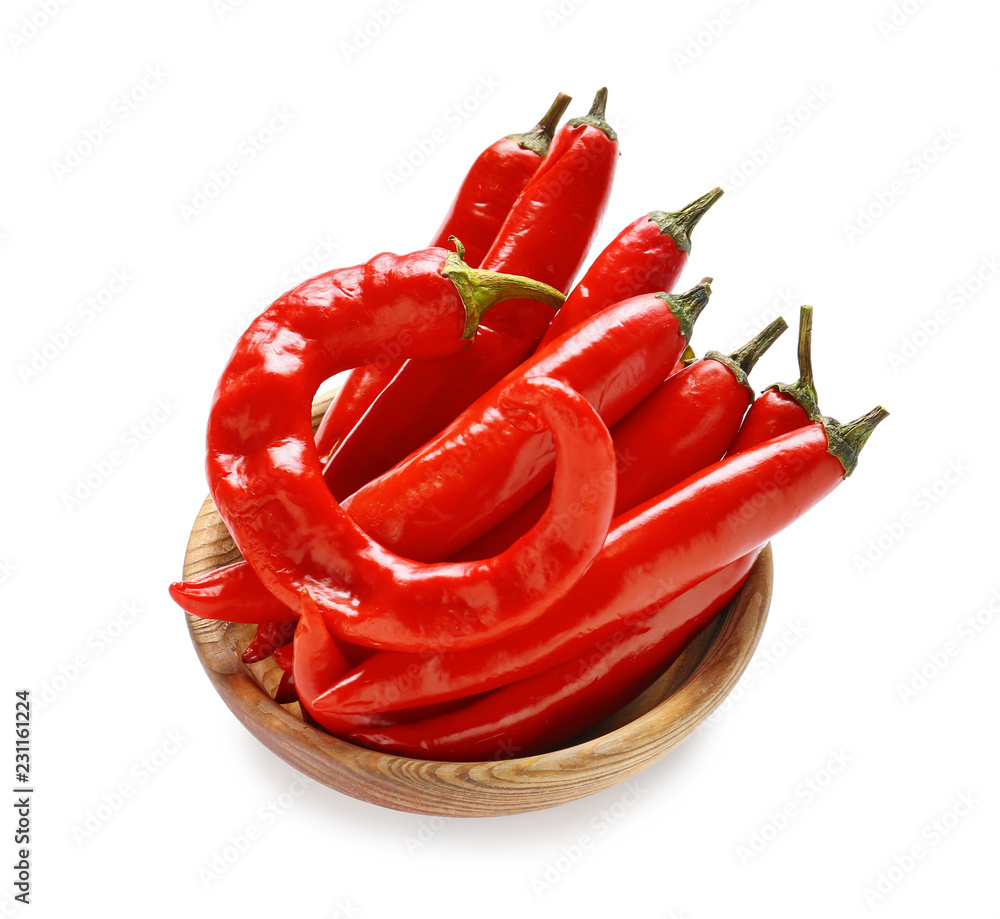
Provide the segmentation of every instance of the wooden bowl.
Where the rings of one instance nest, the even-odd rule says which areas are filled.
[[[761,554],[739,595],[689,646],[660,679],[626,707],[581,738],[553,752],[505,761],[466,763],[425,761],[375,752],[338,739],[304,722],[299,704],[279,705],[271,699],[282,673],[272,659],[245,666],[240,656],[255,634],[255,626],[207,620],[185,614],[197,654],[215,688],[230,709],[256,738],[289,764],[320,783],[361,800],[412,813],[452,816],[489,816],[539,810],[588,796],[625,780],[660,759],[692,733],[728,695],[748,665],[764,627],[772,589],[772,559],[769,545]],[[206,499],[191,531],[182,577],[191,579],[241,558],[211,500]],[[331,397],[326,395],[314,404],[314,420],[317,424]]]

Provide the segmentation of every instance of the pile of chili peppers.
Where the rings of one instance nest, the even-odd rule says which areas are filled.
[[[234,349],[216,390],[207,429],[207,470],[211,496],[245,560],[171,587],[173,599],[195,616],[257,625],[244,662],[273,658],[284,672],[276,701],[300,703],[305,718],[337,737],[386,752],[437,760],[490,760],[545,752],[571,740],[642,692],[736,595],[766,542],[849,476],[883,408],[844,425],[819,412],[811,367],[812,309],[802,306],[798,335],[799,379],[754,396],[747,373],[787,326],[779,318],[736,352],[693,355],[687,342],[711,294],[709,277],[683,293],[671,293],[689,255],[692,229],[723,192],[717,188],[676,212],[643,213],[586,265],[611,191],[619,154],[616,134],[605,119],[606,91],[600,90],[588,114],[557,126],[570,100],[561,93],[534,129],[497,140],[475,160],[430,247],[407,255],[378,254],[367,263],[323,273],[283,295],[253,322]],[[314,433],[310,406],[322,381],[345,371],[344,383]]]

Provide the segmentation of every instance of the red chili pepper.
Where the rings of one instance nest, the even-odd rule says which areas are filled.
[[[393,555],[359,529],[330,495],[320,477],[307,406],[317,385],[341,364],[371,347],[370,332],[356,310],[317,305],[317,297],[301,296],[301,304],[287,298],[253,322],[223,373],[209,419],[207,468],[212,497],[243,554],[272,594],[290,606],[307,586],[337,635],[375,647],[413,649],[468,647],[513,631],[545,610],[578,579],[602,545],[611,517],[614,495],[595,489],[580,495],[581,483],[614,463],[610,436],[592,406],[563,384],[542,378],[516,380],[503,390],[509,423],[537,426],[537,422],[510,414],[537,414],[550,431],[560,453],[551,509],[536,529],[502,555],[484,562],[425,565]],[[406,304],[415,277],[420,279],[416,295],[426,294],[427,270],[422,263],[414,274],[402,272],[358,294],[381,330],[391,320],[392,308],[383,298]],[[549,288],[520,279],[462,268],[445,268],[449,276],[494,278],[494,286],[548,296]],[[422,329],[424,348],[433,348],[442,331]],[[555,521],[572,507],[575,526],[560,530]],[[452,290],[452,313],[463,300]]]
[[[494,241],[507,215],[526,183],[545,157],[557,126],[571,100],[569,96],[559,93],[547,112],[534,128],[522,134],[512,134],[493,143],[483,151],[472,165],[431,245],[451,249],[450,238],[456,236],[465,247],[464,261],[473,267],[478,267]],[[321,458],[326,461],[355,426],[379,393],[383,391],[406,361],[392,352],[382,355],[375,363],[352,370],[345,379],[316,432],[317,449]]]
[[[779,317],[742,348],[727,356],[713,351],[666,379],[654,392],[610,429],[618,459],[615,517],[660,494],[721,457],[734,438],[753,395],[746,375],[788,325]],[[478,540],[456,553],[451,560],[486,558],[503,550],[537,523],[549,501],[549,488],[545,489]]]
[[[285,672],[292,672],[293,668],[293,647],[291,642],[289,642],[275,649],[273,656],[275,663]]]
[[[552,321],[539,346],[543,347],[596,313],[619,301],[644,293],[673,290],[691,249],[690,233],[705,213],[723,194],[722,188],[716,188],[677,212],[653,211],[630,224],[597,256]]]
[[[767,388],[751,405],[738,433],[727,451],[728,455],[733,455],[759,443],[817,421],[821,417],[813,377],[811,357],[812,307],[804,305],[800,309],[798,348],[799,379],[796,383],[789,385],[779,383]]]
[[[289,704],[298,701],[298,697],[293,674],[289,672],[283,672],[274,696],[274,701],[279,704]]]
[[[443,222],[431,244],[448,249],[450,237],[454,236],[461,240],[466,250],[466,262],[478,268],[492,246],[515,201],[547,155],[556,129],[571,100],[569,96],[560,92],[538,124],[528,132],[508,135],[492,144],[481,153],[468,172]]]
[[[350,670],[350,664],[340,652],[338,644],[328,631],[321,612],[307,590],[303,590],[301,600],[301,614],[296,625],[293,652],[286,657],[292,665],[297,696],[307,716],[326,731],[336,736],[345,737],[352,730],[365,729],[436,716],[463,707],[480,696],[448,702],[432,706],[423,706],[397,711],[387,715],[372,713],[357,715],[340,715],[321,712],[314,709],[312,701]]]
[[[278,600],[264,586],[258,576],[246,561],[241,561],[211,571],[192,581],[176,582],[170,585],[170,595],[187,613],[205,619],[218,619],[230,622],[259,624],[288,622],[293,623],[298,619],[297,610]]]
[[[560,129],[547,157],[530,179],[508,215],[480,267],[532,277],[565,292],[586,261],[607,207],[619,153],[616,134],[604,118],[608,91],[603,87],[596,95],[589,114],[569,121]],[[492,312],[487,326],[535,346],[553,317],[530,302],[512,299]]]
[[[656,679],[687,645],[737,593],[755,560],[756,552],[715,573],[649,615],[564,662],[525,679],[505,685],[452,712],[413,722],[356,728],[347,736],[350,741],[388,753],[444,761],[480,761],[532,755],[551,750],[620,709]]]
[[[354,718],[379,717],[375,716],[350,716],[326,718],[327,726],[316,715],[311,703],[332,680],[336,680],[351,668],[324,624],[320,611],[307,589],[303,589],[300,596],[301,612],[296,625],[292,656],[293,670],[300,702],[305,712],[315,721],[335,734],[357,725]]]
[[[408,361],[335,450],[324,473],[329,487],[337,498],[344,498],[390,468],[441,431],[455,417],[518,365],[535,349],[554,313],[532,301],[512,299],[493,309],[474,345],[465,351],[433,362]],[[608,201],[618,154],[616,135],[604,120],[605,90],[600,91],[588,116],[571,121],[561,128],[551,150],[518,197],[481,264],[483,268],[531,277],[567,291],[590,251]]]
[[[319,456],[324,463],[328,461],[378,395],[386,388],[405,362],[402,358],[393,359],[385,355],[383,359],[355,369],[348,373],[326,411],[316,431],[315,437]]]
[[[529,629],[477,648],[450,654],[376,653],[315,701],[325,711],[354,713],[442,701],[490,689],[538,673],[579,653],[635,620],[637,610],[646,610],[673,599],[713,572],[754,551],[834,489],[855,468],[858,451],[886,412],[881,407],[848,424],[826,423],[803,427],[713,464],[657,498],[617,518],[598,557],[572,590]],[[405,686],[393,685],[405,671]]]
[[[693,323],[707,302],[710,291],[708,279],[683,295],[646,295],[627,300],[592,317],[573,334],[541,351],[479,400],[437,438],[384,475],[344,501],[343,507],[360,527],[389,549],[417,561],[441,561],[494,527],[545,485],[551,477],[553,454],[551,437],[544,433],[530,434],[508,425],[497,401],[508,383],[527,377],[557,378],[588,399],[608,425],[615,423],[659,385],[686,345]],[[171,587],[172,596],[186,611],[204,618],[258,622],[298,618],[298,603],[273,596],[243,562]]]
[[[535,296],[558,302],[560,294],[532,280],[467,268],[458,255],[434,248],[407,256],[380,255],[363,265],[326,273],[287,293],[253,322],[236,347],[219,383],[209,420],[207,469],[212,498],[244,556],[278,598],[297,606],[299,590],[317,574],[340,585],[339,600],[345,622],[357,614],[350,609],[352,575],[361,583],[375,575],[377,584],[386,584],[400,571],[393,559],[359,530],[324,488],[313,438],[309,405],[320,382],[344,367],[364,363],[386,335],[398,335],[413,355],[430,356],[458,349],[473,334],[479,315],[503,296]],[[421,571],[425,590],[435,584],[456,594],[443,604],[445,612],[462,609],[459,590],[442,574]],[[579,397],[564,391],[556,401],[559,410],[540,407],[543,416],[561,421],[570,400],[586,421],[592,413]],[[534,402],[540,391],[566,388],[540,382],[519,388],[522,400]],[[516,553],[494,563],[502,570],[535,547],[529,540]],[[557,551],[584,546],[578,535],[560,540]],[[174,584],[170,591],[179,602],[191,596],[185,585]],[[596,440],[603,427],[596,421],[579,434]],[[586,519],[592,540],[601,528],[600,521]],[[326,592],[332,605],[338,590],[325,584]],[[254,614],[254,622],[267,621],[265,616]],[[528,564],[521,575],[538,567]],[[517,577],[507,587],[516,590]]]
[[[272,655],[276,649],[292,640],[294,632],[294,622],[264,622],[258,625],[257,631],[253,640],[244,651],[241,658],[243,662],[248,664],[264,660]]]

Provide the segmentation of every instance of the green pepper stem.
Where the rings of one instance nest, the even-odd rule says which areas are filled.
[[[452,281],[465,307],[466,315],[462,338],[468,340],[474,337],[483,315],[492,307],[502,301],[514,298],[539,301],[558,310],[565,299],[564,294],[547,284],[525,277],[470,267],[463,259],[465,248],[453,235],[450,239],[456,247],[456,252],[449,254],[441,274]]]
[[[606,116],[606,107],[608,95],[607,87],[602,87],[597,92],[593,101],[592,106],[589,112],[589,116],[600,120],[604,120]]]
[[[566,124],[570,126],[590,125],[604,132],[612,142],[617,142],[617,135],[605,120],[605,112],[608,92],[606,87],[602,87],[596,94],[590,110],[587,115],[571,120]]]
[[[778,317],[741,348],[729,355],[730,359],[746,374],[750,372],[760,358],[788,327],[787,323],[782,317]]]
[[[512,140],[523,148],[531,150],[541,157],[546,156],[559,122],[571,101],[571,97],[560,92],[556,97],[545,114],[533,128],[527,132],[508,135],[508,139]]]
[[[743,347],[729,355],[724,355],[716,351],[705,352],[704,359],[717,361],[725,365],[733,374],[737,382],[748,391],[750,401],[756,397],[748,379],[748,374],[759,359],[787,328],[787,323],[780,317],[771,323]]]
[[[800,310],[798,345],[797,353],[800,375],[795,387],[807,396],[814,403],[818,402],[813,373],[811,353],[813,306],[801,305]]]
[[[859,454],[877,425],[890,414],[880,405],[853,421],[842,424],[831,418],[823,419],[829,443],[828,450],[843,464],[845,477],[849,476],[856,467]]]
[[[679,251],[690,251],[691,245],[690,234],[701,218],[723,194],[723,189],[717,187],[676,212],[653,211],[649,213],[648,219],[656,223],[661,233],[670,236],[674,241]]]
[[[800,309],[798,344],[798,363],[800,374],[799,379],[793,384],[775,383],[767,389],[778,391],[794,399],[813,420],[820,420],[824,418],[818,406],[818,398],[814,384],[811,353],[813,307],[804,304]]]
[[[857,453],[861,451],[877,425],[890,414],[883,406],[877,406],[862,416],[841,426],[841,434]]]
[[[682,294],[676,295],[664,293],[659,293],[655,295],[668,304],[679,325],[682,336],[686,341],[690,339],[694,323],[708,302],[711,295],[711,284],[713,279],[705,276],[699,284]]]

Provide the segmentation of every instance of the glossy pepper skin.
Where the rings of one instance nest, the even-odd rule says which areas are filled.
[[[304,710],[311,719],[329,732],[337,736],[343,736],[351,730],[376,727],[393,722],[391,718],[377,714],[353,716],[323,715],[315,711],[312,702],[332,681],[337,679],[351,668],[327,629],[319,609],[307,590],[303,590],[301,597],[301,612],[295,628],[292,662],[297,695]]]
[[[645,295],[621,302],[599,314],[532,357],[472,405],[444,431],[394,467],[344,500],[344,507],[371,536],[405,557],[426,561],[445,559],[495,526],[544,487],[552,474],[552,438],[544,432],[529,434],[503,423],[496,409],[497,394],[513,380],[538,376],[559,379],[581,394],[594,406],[607,426],[615,423],[661,383],[686,345],[694,319],[707,302],[711,290],[705,282],[682,295]]]
[[[344,738],[353,730],[368,729],[436,716],[455,710],[477,700],[478,696],[432,706],[422,706],[396,711],[388,714],[374,713],[351,715],[325,713],[315,709],[313,701],[326,689],[350,669],[350,664],[340,652],[338,645],[327,629],[321,612],[305,589],[301,598],[301,613],[295,628],[293,648],[284,660],[291,663],[297,697],[308,717],[329,733]]]
[[[679,483],[683,479],[721,458],[736,434],[753,395],[746,375],[787,326],[780,317],[742,348],[727,356],[712,351],[667,378],[654,392],[610,429],[617,457],[616,517]],[[482,537],[456,553],[452,560],[483,558],[504,550],[537,522],[549,502],[549,488],[545,489]]]
[[[382,391],[333,454],[324,474],[334,495],[345,497],[387,470],[443,430],[460,413],[532,353],[555,314],[550,308],[531,300],[512,299],[491,310],[474,345],[461,353],[437,360],[432,364],[409,360]],[[518,196],[481,264],[481,268],[529,276],[566,292],[587,258],[607,205],[618,157],[617,138],[604,119],[605,91],[600,92],[590,115],[569,122],[560,129],[548,155]]]
[[[261,661],[271,656],[279,648],[287,644],[292,640],[294,632],[294,625],[290,622],[264,622],[259,625],[253,640],[244,651],[241,658],[243,662],[248,664]]]
[[[677,212],[653,211],[630,224],[594,259],[584,276],[570,293],[541,340],[540,349],[598,312],[617,302],[640,294],[661,291],[672,291],[688,258],[691,247],[690,234],[701,218],[724,192],[717,187]]]
[[[393,722],[393,718],[376,714],[365,715],[323,716],[317,717],[312,702],[332,680],[336,680],[351,668],[327,629],[319,609],[307,590],[303,589],[301,596],[301,613],[295,626],[293,652],[290,658],[297,697],[305,713],[316,723],[332,734],[342,736],[354,729],[378,727]]]
[[[276,599],[264,586],[252,567],[244,560],[213,570],[193,581],[170,584],[170,595],[188,614],[207,619],[221,619],[229,622],[255,624],[294,622],[298,617],[293,610]]]
[[[385,355],[381,360],[356,368],[348,373],[325,413],[315,434],[318,453],[324,463],[328,462],[334,452],[347,436],[380,392],[388,385],[406,360]]]
[[[570,97],[560,93],[537,125],[526,133],[509,135],[488,146],[473,163],[432,242],[432,247],[451,248],[450,239],[456,236],[465,247],[465,262],[477,268],[493,243],[508,213],[528,180],[544,159],[559,121],[570,101]],[[392,348],[372,364],[354,369],[348,374],[326,413],[316,433],[317,448],[322,459],[327,460],[355,426],[379,393],[388,385],[405,362]]]
[[[832,491],[856,465],[857,452],[886,412],[880,408],[844,426],[831,422],[803,427],[713,464],[662,495],[617,518],[598,557],[572,590],[528,630],[462,653],[411,655],[379,653],[367,659],[316,701],[323,709],[353,713],[437,702],[487,690],[536,674],[577,654],[635,620],[642,610],[653,610],[725,566],[753,552]],[[399,673],[407,674],[405,688],[397,685]]]
[[[386,724],[354,729],[347,737],[353,742],[388,753],[441,761],[481,761],[533,755],[551,750],[617,711],[654,681],[691,641],[735,596],[753,564],[756,555],[746,557],[713,574],[662,607],[574,657],[530,677],[505,685],[454,711],[404,724]]]
[[[619,154],[617,135],[605,119],[607,89],[599,90],[588,115],[568,121],[558,132],[545,160],[530,179],[505,220],[494,243],[480,265],[485,269],[527,275],[566,292],[586,261],[601,224],[608,203]],[[486,325],[534,348],[554,316],[527,301],[511,300],[495,310]]]

